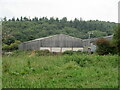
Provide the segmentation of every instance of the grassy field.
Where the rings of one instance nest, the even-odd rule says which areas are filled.
[[[30,56],[30,53],[24,52],[20,52],[22,53],[15,54],[8,56],[4,55],[3,58],[3,88],[117,88],[118,86],[118,56],[116,55],[112,56],[112,55],[105,56],[91,55],[75,55],[77,54],[71,55],[67,55],[47,56]]]

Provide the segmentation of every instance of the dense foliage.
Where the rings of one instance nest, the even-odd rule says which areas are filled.
[[[39,18],[35,17],[35,18],[30,19],[26,17],[22,17],[19,19],[18,17],[17,19],[13,18],[8,20],[5,18],[4,17],[3,26],[3,41],[9,38],[21,41],[23,41],[21,42],[31,40],[33,39],[47,36],[55,34],[57,34],[61,33],[70,35],[75,37],[82,38],[88,38],[88,32],[94,32],[94,34],[90,37],[98,37],[103,36],[110,35],[112,34],[114,30],[113,28],[116,24],[115,23],[102,21],[94,20],[85,21],[81,19],[80,20],[75,18],[76,19],[68,21],[66,17],[65,17],[61,19],[51,17],[49,20],[47,17]],[[5,41],[4,43],[8,44],[10,43]]]
[[[117,54],[118,53],[116,45],[113,41],[105,39],[106,38],[101,38],[97,40],[96,41],[97,48],[96,52],[100,55],[114,54]]]
[[[118,27],[116,27],[113,40],[115,45],[116,45],[117,49],[117,51],[119,54],[120,56],[120,24],[118,24]]]
[[[89,21],[79,20],[75,18],[74,20],[68,21],[66,17],[63,18],[59,20],[58,18],[54,18],[52,17],[49,19],[45,17],[37,19],[39,18],[36,17],[32,19],[32,20],[25,17],[23,19],[22,16],[20,20],[17,18],[16,20],[13,18],[6,21],[6,19],[4,19],[3,26],[3,37],[4,39],[9,37],[10,39],[12,36],[17,40],[22,41],[26,41],[31,40],[37,38],[48,36],[50,35],[62,33],[70,35],[75,37],[82,38],[88,38],[88,36],[87,32],[89,32],[91,31],[95,33],[90,37],[97,37],[109,35],[113,34],[114,29],[112,28],[116,25],[115,23],[105,22],[106,21],[91,20]]]
[[[118,24],[118,25],[114,30],[114,35],[112,40],[108,40],[103,38],[98,39],[96,42],[97,48],[96,52],[100,55],[114,54],[119,54],[120,56],[120,24]]]
[[[12,54],[8,56],[7,55],[3,55],[3,74],[2,80],[3,86],[1,87],[6,88],[118,88],[118,59],[117,55],[114,56],[110,55],[104,56],[94,55],[82,55],[78,54],[70,55],[65,55],[47,56],[43,56],[33,55],[33,51],[16,51]]]

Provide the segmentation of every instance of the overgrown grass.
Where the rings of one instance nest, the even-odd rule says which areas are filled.
[[[50,56],[52,55],[46,56],[33,56],[29,57],[30,53],[31,52],[24,52],[20,51],[22,52],[16,52],[12,55],[8,56],[3,56],[3,88],[117,88],[118,86],[118,56],[116,55],[112,56],[112,55],[105,56],[91,55],[83,55],[85,54],[79,55],[74,54],[72,55],[62,55]]]

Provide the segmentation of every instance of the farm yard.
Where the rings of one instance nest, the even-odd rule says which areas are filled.
[[[89,55],[85,53],[77,52],[71,53],[73,52],[68,52],[58,55],[53,55],[48,52],[44,52],[44,53],[40,51],[36,52],[28,51],[14,51],[12,54],[8,55],[3,55],[3,77],[2,82],[3,80],[3,88],[118,88],[118,56],[116,55],[108,55],[100,56],[95,54],[91,54]]]

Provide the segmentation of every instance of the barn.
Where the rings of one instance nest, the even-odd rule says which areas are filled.
[[[113,35],[108,36],[96,38],[86,39],[83,39],[83,49],[84,47],[83,51],[88,51],[88,50],[90,47],[91,51],[95,51],[96,49],[96,44],[95,43],[97,39],[103,38],[108,40],[112,40],[113,39]]]
[[[92,45],[91,44],[91,43],[95,43],[96,40],[102,38],[104,38],[108,40],[112,40],[113,36],[114,35],[110,35],[110,36],[101,37],[97,38],[84,39],[83,40],[83,47],[88,46]]]
[[[83,46],[82,39],[78,38],[63,34],[59,34],[55,35],[42,38],[40,38],[33,40],[21,43],[19,46],[19,50],[46,50],[46,49],[52,52],[63,52],[67,50],[71,50],[76,51],[80,50],[81,51],[83,50]]]

